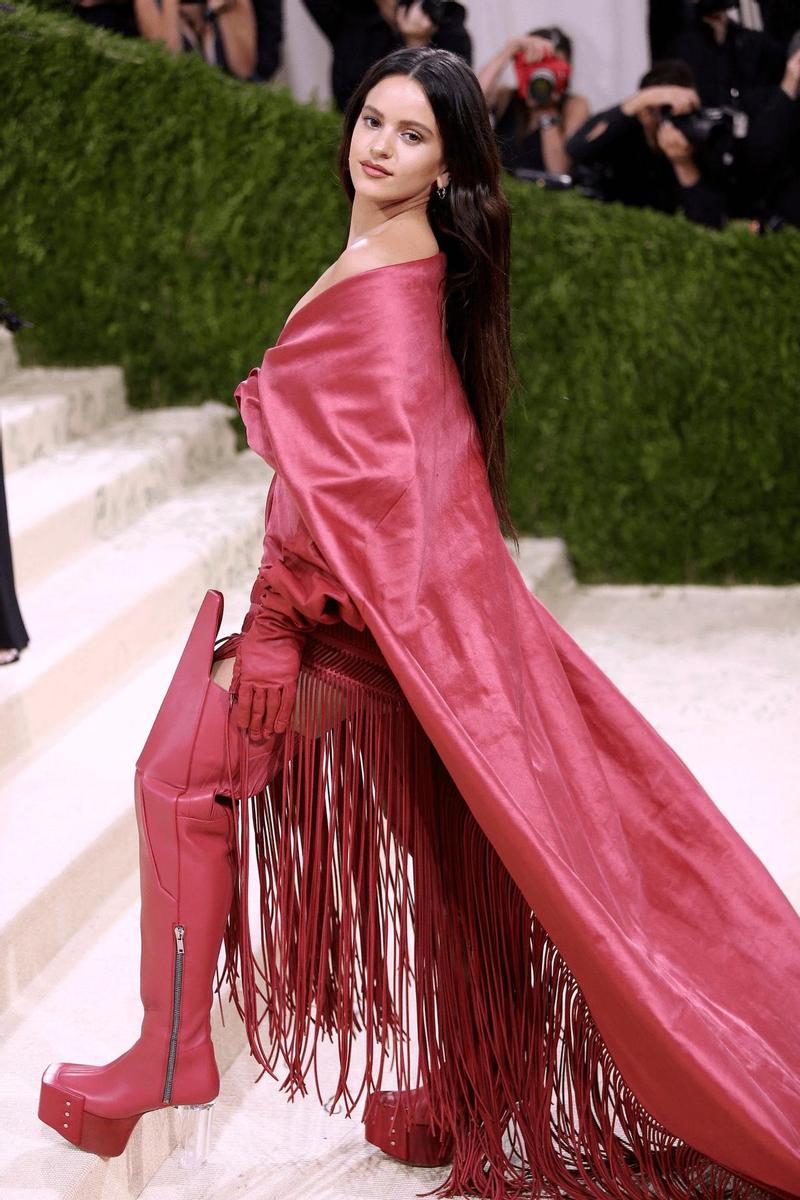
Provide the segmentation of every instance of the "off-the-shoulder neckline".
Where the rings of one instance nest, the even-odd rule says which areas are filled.
[[[372,275],[378,272],[414,266],[432,262],[446,257],[446,253],[441,250],[434,254],[415,259],[386,264],[350,275],[329,285],[305,303],[287,318],[278,338],[277,345],[291,326],[302,317],[305,312],[322,301],[328,294],[368,275]]]

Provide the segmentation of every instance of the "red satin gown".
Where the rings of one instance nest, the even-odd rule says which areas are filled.
[[[226,973],[258,1062],[293,1094],[303,1090],[322,1037],[337,1040],[341,1070],[336,1094],[348,1111],[378,1088],[420,1089],[434,1120],[453,1140],[453,1164],[436,1194],[498,1197],[800,1197],[800,919],[771,875],[669,746],[527,588],[498,529],[474,420],[441,324],[446,258],[441,254],[345,278],[302,306],[236,392],[249,443],[275,470],[268,497],[263,561],[245,627],[269,588],[311,620],[292,726],[276,750],[275,771],[262,793],[240,802],[240,897],[228,925]],[[251,871],[258,873],[261,897],[260,946],[252,947],[243,898]],[[360,1038],[366,1067],[350,1058]]]

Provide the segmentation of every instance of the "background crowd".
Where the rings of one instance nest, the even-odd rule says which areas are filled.
[[[604,111],[592,112],[588,99],[571,88],[574,57],[581,52],[580,30],[546,26],[512,35],[485,64],[474,64],[467,7],[452,0],[301,0],[305,8],[331,46],[331,89],[335,106],[342,112],[367,67],[396,47],[433,45],[456,52],[473,66],[487,98],[504,168],[547,188],[575,188],[588,197],[686,214],[690,220],[719,229],[730,218],[750,219],[760,231],[800,222],[800,0],[742,0],[737,7],[715,0],[650,0],[651,66],[628,95]],[[172,52],[199,54],[212,65],[255,84],[270,81],[281,66],[284,35],[283,0],[77,0],[75,11],[83,20],[127,34],[163,41]],[[502,84],[510,64],[517,86]]]

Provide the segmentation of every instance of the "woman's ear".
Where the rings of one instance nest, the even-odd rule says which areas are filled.
[[[436,187],[445,187],[449,184],[450,180],[450,176],[448,171],[445,171],[436,177]]]

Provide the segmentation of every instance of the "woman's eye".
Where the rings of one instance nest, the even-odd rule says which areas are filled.
[[[417,132],[410,129],[403,132],[411,134],[414,140],[418,142],[422,140],[421,136]],[[378,119],[373,116],[365,115],[363,120],[368,123],[372,121],[376,122],[378,124]]]

